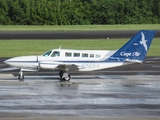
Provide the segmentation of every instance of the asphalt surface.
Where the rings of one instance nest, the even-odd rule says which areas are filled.
[[[0,39],[4,39],[8,40],[17,39],[49,39],[51,40],[56,39],[98,39],[102,38],[106,39],[121,38],[130,38],[134,36],[138,31],[136,30],[132,30],[128,31],[125,30],[121,31],[13,31],[4,31],[6,32],[0,31]],[[160,36],[160,30],[157,30],[156,33],[155,38],[159,38]]]
[[[117,120],[126,119],[136,120],[139,119],[143,120],[150,119],[160,119],[160,57],[153,57],[151,58],[146,58],[144,64],[136,64],[93,72],[87,73],[76,73],[72,74],[72,78],[70,82],[64,82],[59,80],[59,77],[56,72],[49,72],[48,74],[44,74],[44,70],[40,75],[26,75],[24,82],[19,82],[16,77],[8,73],[7,74],[1,73],[0,76],[0,118],[7,119],[61,119],[83,119],[87,120],[108,119],[119,119]],[[0,63],[1,69],[5,66],[2,62]]]

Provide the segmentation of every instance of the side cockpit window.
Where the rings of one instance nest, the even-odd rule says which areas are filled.
[[[54,51],[51,56],[52,57],[59,57],[60,56],[60,52],[58,51]]]
[[[46,57],[50,56],[50,55],[52,51],[49,51],[45,53],[42,55]]]

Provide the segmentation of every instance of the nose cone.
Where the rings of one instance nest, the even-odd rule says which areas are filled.
[[[28,61],[27,58],[28,57],[24,57],[22,56],[20,57],[16,57],[8,59],[5,61],[4,62],[5,64],[16,67],[20,67],[18,66],[21,65],[23,62]]]
[[[8,65],[12,65],[13,61],[14,63],[14,58],[11,58],[4,61],[4,63]]]
[[[15,67],[22,68],[34,68],[38,66],[38,64],[37,64],[39,59],[38,58],[40,57],[34,56],[19,56],[21,57],[16,57],[8,59],[9,60],[4,61],[5,64]]]
[[[12,59],[8,59],[4,61],[5,64],[9,64],[11,60]]]

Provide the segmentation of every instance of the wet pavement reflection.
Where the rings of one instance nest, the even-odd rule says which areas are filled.
[[[58,80],[43,80],[42,78],[30,79],[26,79],[25,82],[19,82],[15,80],[10,80],[6,81],[0,80],[0,117],[8,117],[8,115],[19,116],[27,117],[28,115],[33,117],[56,116],[63,116],[67,115],[74,116],[126,116],[130,117],[134,116],[156,116],[160,117],[160,76],[156,75],[136,75],[138,76],[130,75],[123,76],[117,75],[111,75],[104,76],[100,75],[99,79],[78,79],[74,80],[74,76],[72,82],[61,82]],[[8,114],[5,116],[1,113]]]

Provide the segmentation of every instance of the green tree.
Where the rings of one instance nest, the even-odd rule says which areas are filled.
[[[0,24],[5,25],[11,24],[11,21],[9,16],[8,11],[9,8],[6,0],[1,0],[0,3],[0,14],[1,12],[0,17]]]
[[[29,10],[28,12],[29,4],[27,0],[20,1],[22,0],[13,0],[15,1],[10,1],[9,4],[10,4],[8,12],[11,20],[12,20],[13,24],[27,24],[27,23],[29,19]]]
[[[160,0],[140,0],[142,1],[136,0],[1,0],[0,3],[0,24],[5,25],[11,24],[20,25],[74,25],[95,24],[133,24],[156,23],[160,23]]]
[[[153,23],[160,23],[160,0],[153,0],[153,2],[151,3],[153,3],[152,7],[153,17],[152,16],[153,20]]]

